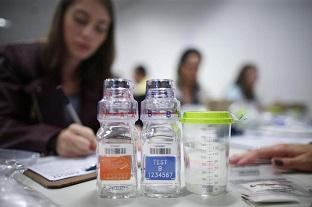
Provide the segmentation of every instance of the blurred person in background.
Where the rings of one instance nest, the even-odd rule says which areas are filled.
[[[114,17],[112,5],[110,0],[60,0],[54,16],[47,40],[43,42],[16,44],[1,46],[0,57],[1,61],[0,68],[0,147],[4,148],[29,150],[49,154],[56,154],[69,157],[82,156],[94,153],[96,146],[95,132],[99,127],[97,120],[97,103],[102,97],[103,79],[112,77],[111,68],[114,57]],[[82,124],[74,124],[56,88],[60,84],[80,117]]]
[[[233,103],[229,107],[230,111],[235,114],[239,117],[243,116],[247,118],[246,121],[233,125],[232,130],[232,135],[239,135],[243,133],[247,129],[255,129],[259,127],[262,123],[261,117],[262,108],[260,104],[255,91],[256,85],[258,78],[258,71],[257,67],[253,64],[245,64],[240,70],[235,82],[229,89],[226,94],[225,99]]]
[[[134,70],[133,78],[135,82],[135,85],[134,96],[140,97],[138,96],[145,96],[146,86],[146,81],[148,80],[147,76],[147,72],[145,67],[142,65],[138,65]]]
[[[189,48],[184,51],[181,56],[180,60],[178,64],[177,73],[177,97],[181,102],[182,106],[185,105],[199,105],[203,104],[208,98],[207,92],[203,90],[198,81],[198,73],[202,58],[200,51],[194,48]]]
[[[142,65],[138,65],[134,70],[133,78],[135,82],[134,98],[138,103],[139,120],[137,120],[135,124],[140,128],[144,127],[143,126],[143,123],[140,118],[141,110],[141,102],[145,99],[146,85],[146,81],[148,80],[146,68]]]
[[[255,91],[256,84],[258,79],[258,70],[256,66],[252,64],[245,64],[241,69],[236,79],[235,83],[228,91],[226,95],[226,98],[231,101],[236,102],[243,102],[256,103],[258,102],[257,97]]]

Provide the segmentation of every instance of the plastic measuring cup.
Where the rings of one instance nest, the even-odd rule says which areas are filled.
[[[183,125],[183,135],[185,164],[185,181],[187,190],[196,194],[203,195],[217,195],[226,192],[228,168],[228,163],[229,143],[231,124],[233,123],[233,119],[230,113],[226,111],[209,111],[205,112],[184,112],[181,121]]]

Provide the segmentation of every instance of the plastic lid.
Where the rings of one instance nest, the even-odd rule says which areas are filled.
[[[232,115],[227,111],[209,111],[205,112],[193,111],[195,112],[189,111],[191,112],[184,112],[182,117],[181,120],[182,123],[195,123],[202,124],[200,123],[207,124],[230,124],[234,122]]]
[[[104,89],[109,89],[126,88],[126,89],[131,88],[129,89],[133,88],[133,85],[131,81],[127,79],[120,79],[116,78],[118,79],[106,79],[104,82]]]
[[[147,80],[146,84],[146,88],[148,89],[161,88],[173,88],[173,80],[169,79],[149,79],[151,80]]]

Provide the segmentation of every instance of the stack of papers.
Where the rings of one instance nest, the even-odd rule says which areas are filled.
[[[304,186],[300,183],[292,181],[284,174],[274,171],[270,165],[260,165],[256,166],[232,167],[230,173],[231,174],[230,179],[231,184],[233,184],[235,189],[238,189],[241,194],[242,199],[248,203],[254,206],[259,206],[267,204],[280,203],[290,204],[291,203],[295,205],[302,204],[306,201],[311,199],[312,195],[311,186]],[[307,182],[311,185],[312,183]]]
[[[289,181],[283,178],[279,179],[259,180],[240,184],[240,191],[242,195],[242,198],[249,201],[253,203],[278,203],[295,202],[299,202],[299,201],[296,197],[296,196],[305,195],[304,192],[301,192],[295,189],[294,185]]]

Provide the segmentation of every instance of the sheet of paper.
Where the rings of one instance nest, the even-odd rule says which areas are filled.
[[[312,137],[308,138],[303,138],[297,137],[299,138],[281,137],[263,136],[249,135],[246,135],[242,136],[238,136],[232,137],[230,142],[231,146],[239,148],[248,149],[252,149],[257,148],[270,146],[275,144],[284,143],[291,143],[306,144],[310,142],[312,142]]]
[[[30,169],[46,178],[51,181],[53,181],[71,177],[76,176],[87,174],[93,172],[95,172],[95,170],[89,171],[85,170],[96,164],[96,155],[90,155],[90,156],[83,158],[65,158],[54,156],[52,156],[41,158],[34,165],[29,168]]]
[[[312,137],[312,127],[308,125],[306,125],[302,123],[296,124],[294,123],[289,125],[283,126],[263,126],[259,128],[259,132],[263,135],[271,136],[288,137],[292,138],[299,137],[305,138]]]
[[[274,170],[271,165],[248,165],[246,166],[241,166],[237,167],[231,166],[230,169],[230,174],[229,178],[230,182],[234,183],[244,181],[252,181],[259,178],[266,179],[274,178],[282,176],[281,174],[275,171]]]

